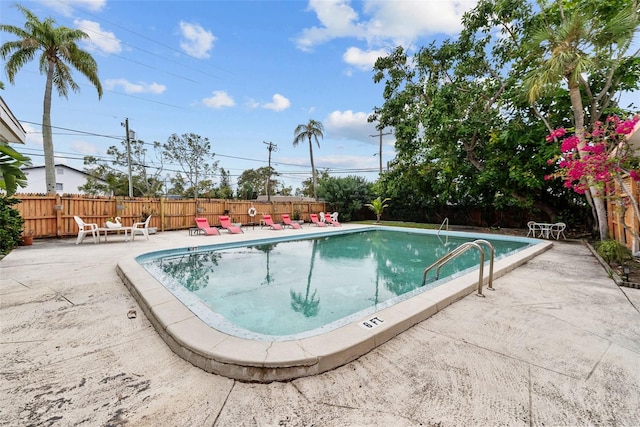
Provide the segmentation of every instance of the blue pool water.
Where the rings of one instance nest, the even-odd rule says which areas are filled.
[[[487,237],[462,233],[439,235],[432,232],[399,230],[390,228],[325,233],[300,239],[273,239],[224,245],[157,252],[139,257],[138,262],[206,323],[221,331],[245,338],[264,340],[284,340],[305,337],[325,332],[427,290],[478,267],[480,253],[471,249],[441,269],[441,279],[422,286],[423,271],[428,266],[464,242]],[[510,254],[531,244],[532,239],[496,238],[490,239],[496,250],[496,259]]]

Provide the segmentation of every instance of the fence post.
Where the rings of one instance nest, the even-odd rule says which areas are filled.
[[[62,234],[63,218],[62,220],[63,208],[60,195],[56,193],[55,205],[54,208],[56,215],[56,237],[60,237]]]
[[[161,231],[165,231],[165,198],[163,195],[160,200],[160,223],[161,221],[160,227]]]

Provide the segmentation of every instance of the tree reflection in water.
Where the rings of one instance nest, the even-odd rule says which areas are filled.
[[[266,274],[264,279],[261,283],[260,286],[270,285],[274,280],[270,272],[270,254],[273,249],[277,246],[277,243],[273,243],[269,244],[265,244],[250,246],[249,249],[255,249],[262,252],[266,254]]]
[[[213,267],[218,265],[221,254],[214,251],[197,253],[189,253],[181,256],[161,259],[160,268],[168,275],[175,278],[179,278],[180,283],[187,289],[192,292],[196,291],[207,286],[209,281],[209,273],[215,271]]]
[[[305,293],[303,298],[302,293],[297,293],[290,289],[291,307],[294,311],[301,313],[306,317],[313,317],[318,314],[320,301],[316,295],[317,291],[316,288],[310,296],[310,290],[312,276],[315,260],[318,244],[318,240],[314,238],[312,245],[312,252],[310,265]]]

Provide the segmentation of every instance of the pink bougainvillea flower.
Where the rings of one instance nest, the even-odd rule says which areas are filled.
[[[631,178],[635,181],[640,181],[640,171],[632,170],[631,170],[629,174]]]
[[[632,120],[627,120],[629,121],[625,121],[618,124],[615,130],[618,134],[624,135],[628,134],[632,132],[635,126],[636,121]]]
[[[547,135],[545,139],[548,141],[546,142],[551,142],[558,138],[560,138],[566,134],[566,130],[563,128],[559,128],[555,130],[550,133],[552,134]]]
[[[561,150],[564,152],[568,152],[573,150],[577,148],[579,142],[579,138],[577,136],[573,135],[573,136],[568,137],[563,140],[561,146]]]

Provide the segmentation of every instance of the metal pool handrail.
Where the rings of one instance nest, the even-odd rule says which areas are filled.
[[[484,296],[482,293],[483,275],[485,255],[485,252],[481,245],[482,244],[488,245],[491,251],[490,265],[489,282],[488,288],[493,290],[492,284],[493,274],[493,264],[495,251],[493,245],[489,242],[483,239],[479,239],[473,242],[466,242],[464,243],[429,266],[424,270],[422,286],[426,285],[426,279],[427,275],[432,269],[437,267],[435,280],[439,279],[440,270],[445,264],[473,247],[475,247],[480,252],[479,275],[477,294],[479,296]]]
[[[440,232],[444,227],[448,232],[448,228],[449,222],[448,217],[445,217],[445,218],[441,224],[438,230],[438,236]]]

